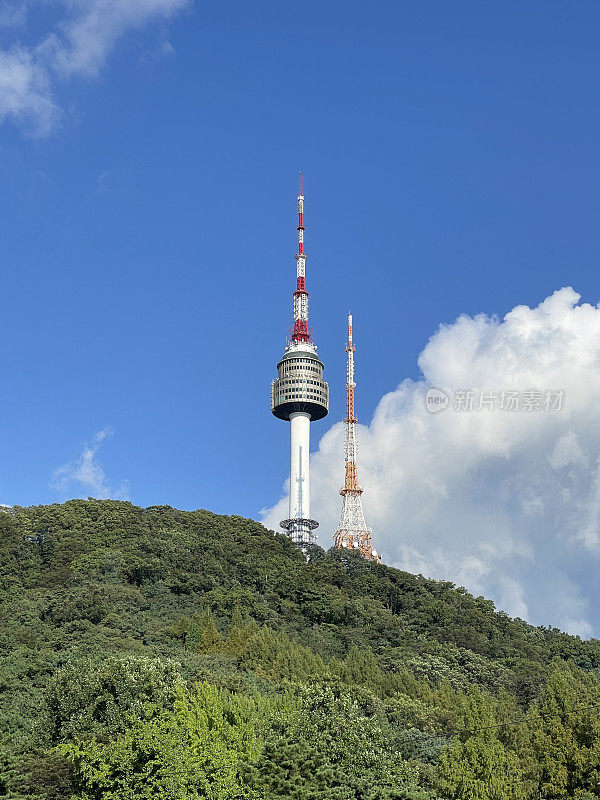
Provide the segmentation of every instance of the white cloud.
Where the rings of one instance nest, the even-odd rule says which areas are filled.
[[[63,112],[55,95],[63,82],[74,77],[94,77],[100,72],[119,38],[129,30],[141,27],[151,22],[168,19],[188,5],[189,0],[73,0],[61,0],[57,4],[63,14],[35,46],[15,41],[9,49],[0,51],[0,121],[11,119],[35,136],[47,135],[61,119]],[[24,23],[31,3],[22,0],[12,6],[0,5],[0,27],[15,28]],[[175,52],[171,45],[169,53]]]
[[[370,426],[359,426],[359,474],[365,486],[363,502],[368,521],[374,529],[374,541],[388,564],[465,585],[469,590],[490,596],[502,609],[538,624],[553,624],[584,636],[600,631],[600,615],[593,612],[596,574],[600,564],[600,308],[578,302],[580,297],[570,288],[563,288],[535,308],[517,306],[501,320],[483,315],[458,318],[453,324],[440,326],[417,360],[424,377],[419,381],[406,380],[380,401]],[[439,387],[449,394],[464,389],[499,391],[565,390],[564,408],[559,411],[455,411],[452,405],[433,415],[425,409],[425,393],[429,387]],[[312,515],[321,522],[319,543],[328,548],[339,514],[338,489],[343,479],[343,426],[338,423],[325,433],[311,462]],[[288,516],[285,497],[274,508],[264,512],[264,522],[277,530],[279,520]],[[360,360],[369,356],[358,349],[358,407],[360,413]]]
[[[129,495],[127,482],[123,481],[120,487],[116,490],[112,490],[108,484],[104,470],[97,459],[97,455],[104,441],[114,435],[114,429],[109,426],[96,433],[91,444],[86,444],[78,458],[59,467],[54,470],[50,484],[53,488],[68,492],[73,487],[79,487],[85,490],[87,494],[99,499],[127,499]]]
[[[20,46],[14,46],[10,51],[0,51],[0,122],[9,117],[24,127],[34,136],[43,136],[50,132],[61,118],[62,112],[53,97],[48,69],[37,57],[35,50]]]

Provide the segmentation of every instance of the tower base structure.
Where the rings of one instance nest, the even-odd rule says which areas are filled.
[[[334,546],[339,549],[347,549],[360,552],[363,557],[380,564],[382,559],[372,545],[372,529],[366,526],[360,496],[362,489],[354,491],[342,489],[343,502],[340,522],[334,536]]]
[[[317,521],[306,518],[290,518],[280,522],[280,526],[284,529],[295,544],[303,550],[314,543],[315,534],[312,532],[320,525]]]

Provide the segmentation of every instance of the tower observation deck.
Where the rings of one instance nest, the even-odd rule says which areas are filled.
[[[277,418],[290,422],[291,440],[289,518],[280,522],[281,526],[298,546],[304,548],[313,543],[314,536],[313,532],[319,524],[310,517],[310,479],[309,470],[310,422],[325,417],[329,409],[329,388],[323,377],[324,366],[318,357],[316,344],[312,340],[308,324],[308,293],[306,289],[306,255],[304,251],[304,200],[302,178],[300,174],[300,191],[298,197],[298,252],[296,256],[296,288],[293,294],[293,330],[282,357],[277,366],[278,376],[271,384],[271,411]]]

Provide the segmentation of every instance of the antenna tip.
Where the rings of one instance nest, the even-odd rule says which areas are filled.
[[[300,169],[299,176],[299,185],[300,189],[299,194],[302,195],[303,193],[303,174],[301,170]]]

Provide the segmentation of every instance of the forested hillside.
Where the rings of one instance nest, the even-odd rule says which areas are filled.
[[[0,649],[0,797],[42,800],[196,800],[386,800],[574,798],[589,800],[600,796],[600,641],[585,642],[552,629],[536,628],[495,611],[492,603],[453,586],[363,561],[360,556],[313,550],[309,564],[288,540],[247,519],[156,507],[142,509],[125,502],[88,500],[0,512]]]

